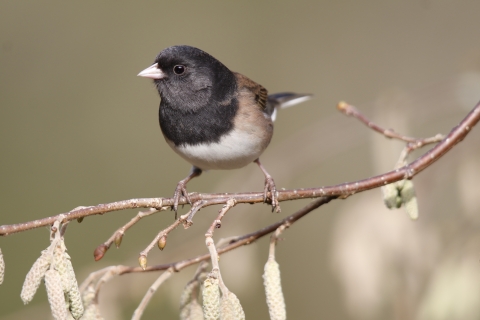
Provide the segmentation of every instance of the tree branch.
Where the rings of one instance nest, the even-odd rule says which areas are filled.
[[[261,238],[273,232],[279,227],[283,225],[288,226],[292,224],[312,211],[336,198],[336,196],[325,196],[314,200],[301,209],[289,216],[275,223],[251,233],[231,239],[228,244],[217,249],[217,253],[220,255],[244,245],[248,245]],[[205,261],[211,258],[210,253],[171,263],[151,266],[144,268],[119,265],[105,268],[109,270],[113,268],[115,271],[115,275],[119,275],[131,273],[166,270],[170,268],[177,272],[187,267],[200,262]],[[103,270],[95,271],[95,274],[101,274]]]
[[[361,180],[332,186],[277,191],[278,201],[283,201],[308,198],[317,198],[322,196],[345,198],[356,193],[372,189],[404,179],[410,179],[438,160],[458,143],[464,139],[480,119],[480,103],[478,103],[468,115],[444,138],[433,148],[409,164],[386,173]],[[79,219],[93,215],[106,213],[120,210],[138,208],[154,208],[160,210],[164,207],[172,207],[174,198],[138,198],[93,206],[77,208],[67,213],[63,213],[64,217],[63,222]],[[192,202],[204,201],[202,207],[219,204],[224,204],[232,198],[237,204],[244,203],[258,203],[263,202],[264,192],[248,192],[227,194],[229,193],[210,194],[192,193],[190,197]],[[40,227],[51,225],[58,219],[60,215],[45,218],[18,224],[0,226],[0,237]],[[411,140],[412,138],[398,135],[374,125],[366,117],[363,122],[376,131],[388,136],[394,137],[410,143],[415,143],[426,139]],[[178,204],[187,204],[186,198],[182,197]],[[345,105],[340,105],[339,110]]]

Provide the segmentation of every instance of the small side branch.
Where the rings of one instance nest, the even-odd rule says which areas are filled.
[[[173,269],[168,269],[158,277],[156,281],[152,284],[139,305],[135,311],[132,317],[132,320],[139,320],[143,314],[143,312],[153,296],[153,295],[163,283],[171,277],[173,273]]]
[[[219,212],[218,216],[216,218],[212,223],[207,232],[205,236],[208,237],[212,237],[213,235],[214,230],[221,227],[221,221],[227,212],[236,205],[236,201],[233,199],[231,199],[227,201],[227,202],[222,208]]]
[[[430,141],[432,138],[420,139],[403,135],[396,132],[392,129],[386,129],[376,124],[364,115],[355,107],[344,102],[340,102],[337,106],[337,109],[346,115],[351,116],[362,122],[364,124],[371,129],[383,135],[388,138],[400,140],[409,143],[415,143],[419,141]],[[428,143],[439,142],[437,141],[428,142]]]
[[[88,287],[93,287],[93,296],[92,303],[97,304],[99,290],[104,284],[116,276],[133,273],[167,270],[166,272],[161,275],[148,291],[141,304],[137,309],[136,314],[141,315],[143,308],[147,305],[153,294],[161,284],[169,278],[174,272],[178,272],[187,267],[200,262],[203,262],[197,271],[196,277],[200,273],[205,271],[207,264],[205,261],[212,258],[211,253],[172,263],[147,267],[145,268],[119,265],[115,266],[110,266],[92,273],[84,280],[80,287],[81,292],[87,291]],[[312,211],[325,204],[331,201],[335,197],[322,197],[313,201],[298,211],[278,222],[248,234],[230,240],[227,245],[221,247],[215,250],[212,262],[217,261],[217,270],[218,268],[218,256],[241,246],[250,244],[259,239],[277,230],[278,234],[275,235],[276,238],[284,228],[291,225]],[[222,209],[220,214],[227,212],[227,209]],[[213,242],[207,245],[214,246]]]
[[[336,198],[337,197],[332,196],[330,197],[321,197],[313,201],[301,209],[289,216],[275,223],[251,233],[230,240],[228,244],[217,249],[217,253],[220,255],[235,249],[241,246],[250,244],[259,239],[273,232],[282,225],[286,224],[291,225],[312,211]],[[176,272],[177,272],[187,267],[200,262],[205,261],[211,258],[210,254],[205,254],[196,257],[171,263],[146,267],[144,271],[141,267],[119,266],[118,274],[135,273],[145,271],[144,272],[165,270],[171,268]]]

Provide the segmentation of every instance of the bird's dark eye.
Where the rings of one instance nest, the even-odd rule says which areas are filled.
[[[175,66],[174,66],[173,70],[175,74],[179,75],[184,73],[186,69],[186,67],[182,65],[177,65]]]

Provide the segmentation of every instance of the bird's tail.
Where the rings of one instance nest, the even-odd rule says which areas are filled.
[[[272,120],[275,121],[277,109],[282,108],[286,108],[303,102],[311,99],[313,95],[309,94],[299,94],[287,92],[272,94],[268,96],[268,105]]]

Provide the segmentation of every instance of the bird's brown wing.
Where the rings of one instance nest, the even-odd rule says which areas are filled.
[[[245,76],[239,73],[234,73],[237,79],[237,84],[239,88],[239,91],[248,91],[256,103],[262,111],[270,115],[273,111],[274,108],[270,108],[273,110],[269,110],[267,103],[268,99],[268,91],[264,87]]]

